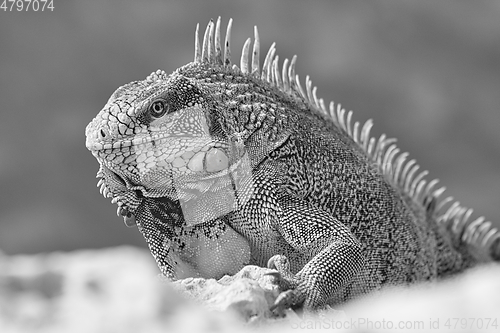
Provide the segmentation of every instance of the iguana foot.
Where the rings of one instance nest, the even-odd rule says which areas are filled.
[[[283,316],[285,310],[289,308],[296,308],[302,306],[306,298],[306,294],[300,290],[301,281],[290,271],[290,267],[288,259],[282,255],[275,255],[269,259],[267,266],[269,268],[277,270],[277,272],[266,274],[273,276],[277,285],[282,292],[279,294],[274,303],[270,308],[272,312],[280,316]]]

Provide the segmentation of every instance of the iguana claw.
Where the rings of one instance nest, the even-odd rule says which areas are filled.
[[[275,255],[268,260],[267,267],[271,269],[275,269],[277,272],[268,273],[265,275],[270,275],[274,277],[277,285],[279,286],[280,290],[287,290],[295,288],[297,285],[294,274],[290,270],[290,265],[287,257],[283,255]]]
[[[292,308],[298,305],[303,303],[303,299],[301,302],[301,297],[293,290],[287,290],[280,293],[276,299],[274,303],[270,308],[270,312],[271,311],[281,317],[283,316],[286,309]]]
[[[265,274],[275,277],[275,282],[281,291],[274,303],[270,308],[272,312],[282,317],[284,310],[302,305],[306,299],[305,295],[297,289],[300,283],[299,279],[291,272],[289,262],[285,255],[275,255],[269,259],[267,266],[270,268],[275,269],[278,271]]]

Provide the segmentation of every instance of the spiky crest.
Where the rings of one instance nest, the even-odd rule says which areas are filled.
[[[462,206],[456,201],[445,208],[452,201],[454,197],[440,198],[446,187],[434,188],[440,180],[434,179],[428,182],[425,178],[429,171],[422,171],[418,173],[419,167],[414,159],[407,161],[408,153],[401,153],[395,144],[396,139],[387,137],[383,133],[378,140],[370,135],[370,131],[373,125],[372,119],[367,120],[362,127],[357,121],[352,124],[352,111],[347,112],[341,105],[332,101],[327,109],[322,98],[316,96],[317,87],[313,86],[310,78],[306,75],[305,84],[305,91],[302,87],[299,76],[295,74],[296,56],[290,61],[285,59],[280,72],[279,65],[279,58],[276,54],[275,42],[270,46],[261,69],[259,65],[260,51],[260,41],[257,26],[254,27],[254,42],[250,61],[250,53],[251,37],[246,40],[243,47],[240,62],[240,67],[231,63],[231,46],[230,42],[232,25],[232,19],[229,20],[224,44],[224,60],[222,60],[221,48],[220,23],[221,19],[219,16],[215,28],[215,37],[213,19],[209,23],[205,31],[201,51],[199,39],[199,25],[197,25],[195,35],[195,54],[194,63],[206,63],[231,68],[244,74],[251,75],[267,83],[296,98],[300,96],[314,109],[331,119],[334,124],[345,132],[353,141],[357,143],[393,185],[400,189],[415,201],[436,217],[437,221],[451,226],[453,232],[457,234],[462,233],[462,240],[480,249],[489,248],[491,244],[500,238],[500,232],[491,226],[491,222],[485,222],[482,216],[469,223],[472,210]]]

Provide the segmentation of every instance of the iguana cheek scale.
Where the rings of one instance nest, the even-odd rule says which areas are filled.
[[[276,278],[283,291],[272,308],[302,305],[311,308],[340,303],[384,286],[432,280],[459,272],[480,262],[500,259],[500,232],[483,218],[470,219],[472,211],[449,198],[441,199],[445,188],[435,188],[439,181],[426,179],[427,171],[419,171],[419,166],[395,146],[395,140],[384,135],[377,139],[369,135],[373,122],[352,122],[353,113],[332,102],[329,107],[318,97],[310,79],[306,77],[304,89],[295,70],[296,57],[285,59],[280,67],[274,43],[260,66],[260,38],[255,28],[253,48],[250,37],[244,44],[239,66],[232,64],[230,41],[232,21],[228,24],[225,40],[221,42],[220,17],[215,24],[210,20],[201,43],[196,28],[194,61],[169,74],[161,70],[151,73],[145,80],[132,82],[117,89],[100,112],[86,128],[86,144],[100,164],[98,185],[103,195],[112,199],[127,225],[137,224],[163,274],[173,279],[194,276],[219,278],[225,274],[233,274],[245,265],[252,264],[277,268]]]

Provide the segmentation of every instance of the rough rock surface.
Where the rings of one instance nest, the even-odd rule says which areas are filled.
[[[274,317],[269,309],[279,294],[277,287],[273,282],[274,278],[265,274],[276,271],[256,266],[246,266],[239,272],[233,276],[225,276],[219,280],[198,278],[189,278],[177,281],[173,283],[175,289],[184,293],[200,303],[205,305],[208,309],[226,312],[232,312],[245,322],[251,322],[260,321]]]
[[[107,332],[158,332],[205,331],[211,328],[222,331],[229,331],[228,327],[233,327],[232,318],[211,313],[182,297],[168,284],[159,279],[156,265],[148,252],[129,247],[120,248],[34,255],[0,256],[0,333],[13,332]]]
[[[185,279],[171,284],[162,280],[152,259],[147,251],[126,247],[112,249],[79,251],[70,253],[6,256],[0,254],[0,332],[121,332],[247,332],[257,327],[264,332],[293,332],[300,328],[310,331],[367,332],[385,332],[390,331],[413,332],[445,331],[462,332],[497,332],[500,328],[500,265],[492,265],[479,268],[448,281],[406,288],[394,288],[356,301],[336,310],[325,310],[320,313],[298,315],[289,309],[284,319],[273,317],[268,309],[277,294],[272,278],[266,275],[270,270],[249,265],[233,277],[226,276],[219,280],[194,278]]]

